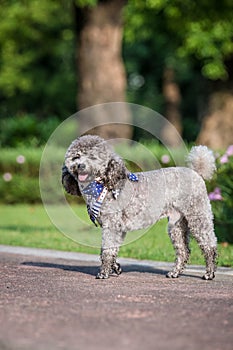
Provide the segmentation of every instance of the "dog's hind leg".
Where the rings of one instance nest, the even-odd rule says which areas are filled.
[[[191,218],[188,223],[193,236],[196,240],[202,251],[205,259],[206,265],[206,272],[202,279],[208,280],[212,280],[215,276],[216,267],[217,251],[217,239],[214,232],[213,223],[211,214],[207,216],[201,215]]]
[[[174,268],[171,271],[167,273],[166,277],[171,278],[177,278],[179,275],[184,269],[187,262],[189,258],[190,253],[189,244],[189,232],[186,219],[184,217],[179,219],[176,221],[177,218],[173,216],[169,216],[168,229],[168,233],[172,242],[173,245],[176,252],[176,259]]]

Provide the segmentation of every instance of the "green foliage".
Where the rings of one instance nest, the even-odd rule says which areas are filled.
[[[52,133],[56,128],[59,124],[59,120],[55,117],[51,117],[46,121],[39,119],[32,115],[21,115],[13,117],[0,120],[0,147],[20,147],[25,146],[36,147],[41,146],[45,144]]]
[[[12,204],[23,203],[41,203],[41,199],[39,179],[40,164],[43,148],[22,147],[17,149],[11,148],[1,150],[0,155],[0,203]],[[64,154],[64,150],[56,148],[53,154],[51,154],[51,158],[47,159],[48,163],[48,167],[43,170],[43,174],[41,173],[46,181],[43,181],[43,191],[46,192],[48,197],[51,203],[55,203],[57,204],[63,195],[61,195],[60,190],[54,180],[54,168],[57,172],[57,165],[61,163],[61,153]],[[78,203],[82,202],[82,199],[67,194],[66,196],[68,201]],[[60,169],[60,175],[62,164],[59,169]]]
[[[42,149],[24,148],[18,149],[2,149],[0,156],[0,201],[8,204],[23,203],[35,203],[41,201],[40,195],[39,184],[39,167]]]
[[[0,170],[1,174],[7,172],[19,174],[22,176],[31,177],[38,177],[39,173],[39,166],[42,153],[43,149],[39,148],[23,147],[25,148],[9,149],[1,149],[0,156]]]
[[[146,1],[140,0],[130,1],[126,11],[126,18],[130,21],[130,25],[126,27],[125,39],[130,43],[140,40],[144,40],[153,37],[156,42],[158,36],[164,37],[164,44],[175,48],[171,55],[174,58],[188,58],[193,57],[201,62],[203,76],[212,79],[226,79],[228,75],[225,64],[225,60],[233,55],[233,23],[232,19],[233,3],[227,0],[219,2],[206,0],[199,2],[188,0],[183,2],[179,0],[152,0]],[[158,28],[158,22],[163,25]]]
[[[178,35],[177,31],[171,30],[164,11],[151,7],[149,2],[138,1],[134,2],[129,1],[124,14],[126,24],[124,34],[124,50],[125,64],[128,77],[128,90],[127,92],[129,101],[150,107],[164,115],[164,102],[163,89],[164,73],[165,69],[171,68],[175,71],[176,81],[181,91],[182,99],[181,112],[183,116],[183,134],[185,139],[190,142],[196,139],[200,126],[196,119],[197,113],[197,100],[201,101],[206,98],[205,82],[200,72],[200,67],[193,58],[181,57],[177,54],[177,48],[180,43],[180,39]],[[135,85],[135,76],[140,83]]]
[[[0,179],[0,193],[4,195],[4,202],[8,204],[23,203],[38,203],[40,200],[40,193],[39,189],[38,178],[24,177],[22,175],[14,174],[11,181],[7,182],[2,179]]]
[[[158,143],[154,142],[147,142],[143,141],[134,144],[133,146],[128,148],[124,147],[123,149],[120,147],[116,148],[117,153],[121,155],[124,159],[126,163],[128,169],[133,172],[140,171],[147,171],[155,169],[159,169],[163,167],[170,167],[180,165],[184,165],[184,159],[186,155],[184,153],[184,149],[177,148],[172,150],[172,154],[162,145]]]
[[[77,6],[83,8],[81,7],[95,6],[98,0],[76,0],[74,1]]]
[[[128,101],[144,105],[164,114],[164,102],[163,92],[164,72],[166,68],[172,68],[175,73],[175,81],[179,86],[182,98],[180,109],[183,117],[183,138],[189,142],[193,142],[198,135],[201,125],[200,120],[197,119],[197,115],[202,116],[208,100],[210,91],[217,87],[209,80],[232,79],[227,70],[226,61],[229,60],[228,65],[233,55],[233,23],[232,19],[233,5],[232,1],[225,0],[221,2],[204,0],[200,2],[189,0],[185,1],[175,0],[135,0],[128,2],[124,12],[125,21],[124,38],[124,56],[126,69],[128,77]]]
[[[75,109],[75,83],[74,34],[72,16],[72,6],[71,1],[21,0],[17,1],[1,1],[0,22],[0,92],[1,104],[0,113],[5,116],[18,111],[36,112],[41,115],[54,114],[64,117],[64,114],[71,114]]]
[[[217,162],[217,172],[212,182],[208,186],[212,207],[214,212],[215,220],[215,225],[218,238],[222,242],[228,242],[233,243],[233,219],[232,215],[233,211],[233,176],[232,178],[233,170],[233,145],[231,145],[223,156],[218,157]]]
[[[184,1],[176,0],[129,0],[125,5],[124,38],[124,58],[129,82],[127,94],[129,102],[135,102],[152,108],[163,113],[164,102],[162,88],[164,67],[171,67],[175,70],[178,84],[181,90],[183,101],[181,108],[184,119],[184,137],[189,141],[193,141],[197,135],[199,126],[197,120],[197,100],[200,107],[207,96],[206,80],[202,77],[213,79],[227,79],[226,60],[232,57],[233,49],[232,31],[233,33],[232,13],[233,5],[232,1],[226,0],[219,2],[206,0],[199,2],[188,0]],[[61,120],[76,111],[76,69],[75,64],[77,49],[74,3],[78,6],[89,8],[97,4],[97,0],[62,0],[58,1],[54,0],[24,0],[12,1],[1,1],[0,25],[0,119],[6,117],[11,119],[12,115],[30,114],[37,115],[47,121],[49,115],[57,115]],[[1,139],[13,140],[5,125],[6,136],[0,135]],[[37,145],[40,137],[31,140],[31,145]],[[30,128],[28,122],[25,129]],[[0,145],[6,145],[7,141]]]

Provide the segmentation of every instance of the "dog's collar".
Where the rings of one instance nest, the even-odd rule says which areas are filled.
[[[104,185],[100,178],[97,178],[82,190],[83,194],[90,196],[96,200],[90,205],[89,203],[87,206],[87,210],[90,218],[93,223],[97,226],[96,221],[96,220],[98,216],[103,202],[107,194],[108,190]],[[138,182],[138,176],[132,173],[128,173],[130,174],[127,174],[128,179],[133,182]],[[117,190],[112,190],[113,196],[116,200],[120,192]]]

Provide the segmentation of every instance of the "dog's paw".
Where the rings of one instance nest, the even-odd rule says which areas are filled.
[[[204,275],[203,275],[202,279],[205,280],[213,280],[215,277],[214,271],[213,273],[207,273]]]
[[[180,273],[171,271],[167,273],[166,276],[168,278],[178,278],[179,276],[179,274]]]
[[[96,279],[108,279],[109,278],[109,274],[105,273],[99,272],[96,277]]]
[[[112,272],[118,274],[116,275],[120,275],[122,273],[122,269],[119,263],[115,263],[112,267]]]

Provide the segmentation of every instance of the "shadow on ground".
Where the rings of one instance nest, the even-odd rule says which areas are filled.
[[[100,267],[96,266],[79,266],[71,265],[59,264],[43,262],[24,262],[20,265],[28,266],[44,268],[50,268],[61,269],[66,271],[70,271],[84,273],[86,274],[95,276],[98,272]],[[163,270],[145,266],[140,266],[132,264],[133,265],[122,265],[123,271],[124,273],[135,272],[150,273],[164,275],[168,272]]]
[[[66,271],[70,271],[82,273],[93,276],[96,276],[99,271],[99,267],[97,266],[72,265],[60,264],[44,262],[32,262],[28,261],[30,262],[25,262],[21,263],[21,265],[34,267],[59,269]],[[122,264],[123,273],[139,272],[142,273],[150,273],[158,275],[166,275],[168,271],[147,266],[141,266],[134,264],[126,265]],[[201,279],[201,276],[198,276],[194,274],[191,274],[185,273],[185,277],[189,277]]]

